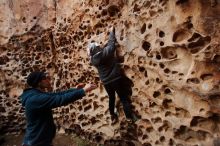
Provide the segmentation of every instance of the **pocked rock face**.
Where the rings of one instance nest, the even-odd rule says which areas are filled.
[[[32,70],[40,70],[47,71],[52,77],[54,91],[63,90],[74,86],[80,82],[94,82],[100,87],[81,100],[67,106],[55,109],[54,116],[60,132],[76,133],[89,140],[107,145],[125,145],[164,146],[168,145],[187,146],[210,146],[218,143],[219,131],[220,94],[219,85],[220,76],[219,72],[220,52],[220,4],[219,0],[141,0],[61,0],[27,0],[23,1],[13,0],[1,0],[0,5],[0,68],[0,128],[6,132],[21,132],[25,127],[24,111],[19,101],[19,96],[25,87],[25,79]],[[118,54],[126,75],[133,81],[133,94],[131,98],[135,112],[142,118],[133,125],[126,123],[121,104],[116,104],[120,114],[120,122],[112,126],[108,109],[108,98],[104,89],[98,78],[96,69],[89,65],[86,49],[88,42],[94,40],[103,45],[107,42],[109,29],[113,24],[116,28],[116,35],[118,43]]]

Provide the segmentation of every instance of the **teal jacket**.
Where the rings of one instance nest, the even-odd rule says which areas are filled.
[[[51,144],[56,132],[56,128],[53,119],[52,112],[52,108],[54,108],[62,106],[75,101],[82,98],[84,95],[85,97],[85,91],[82,89],[70,89],[62,92],[52,93],[43,92],[37,89],[33,88],[28,88],[30,89],[25,89],[21,96],[21,100],[22,104],[25,108],[25,114],[27,122],[26,132],[25,135],[23,143],[28,146],[48,146]]]

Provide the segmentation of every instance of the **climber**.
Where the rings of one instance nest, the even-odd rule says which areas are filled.
[[[43,72],[36,71],[29,74],[27,78],[27,83],[30,88],[25,89],[20,97],[21,97],[22,106],[26,107],[25,108],[25,114],[27,122],[26,132],[24,138],[23,142],[23,146],[51,146],[53,138],[55,137],[56,129],[53,119],[52,112],[52,108],[60,107],[61,106],[66,105],[82,98],[88,92],[95,89],[97,85],[89,84],[80,84],[76,88],[72,88],[68,90],[60,92],[54,93],[46,92],[48,89],[52,91],[52,87],[50,82],[50,78]]]
[[[128,86],[125,82],[126,77],[125,76],[122,72],[116,56],[115,54],[116,50],[116,44],[115,46],[116,40],[115,33],[115,29],[116,28],[112,27],[107,45],[105,46],[107,47],[102,48],[95,42],[93,42],[88,45],[87,52],[90,59],[91,64],[97,68],[99,75],[100,80],[101,80],[104,85],[104,87],[109,97],[109,109],[111,117],[112,123],[113,124],[114,124],[118,121],[118,117],[116,112],[114,111],[115,107],[115,92],[117,93],[122,103],[125,115],[128,121],[135,122],[137,119],[136,115],[132,112],[132,110],[131,105],[129,101],[129,97],[131,92]]]

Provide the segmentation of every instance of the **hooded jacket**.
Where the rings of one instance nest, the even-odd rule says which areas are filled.
[[[108,41],[107,46],[102,49],[97,53],[91,56],[91,64],[95,66],[97,69],[99,74],[100,80],[104,83],[102,84],[107,84],[112,82],[120,78],[121,78],[121,72],[120,65],[118,62],[116,56],[115,58],[115,53],[116,47],[115,45],[116,41],[115,34],[114,32],[110,32],[109,40]]]
[[[22,106],[26,107],[25,108],[25,114],[27,121],[27,126],[25,135],[23,143],[28,146],[48,146],[51,144],[56,132],[56,128],[53,119],[52,112],[52,108],[59,107],[61,106],[77,100],[85,96],[85,93],[83,89],[70,89],[62,92],[52,93],[43,92],[35,88],[25,89],[24,91],[20,97],[21,97]]]

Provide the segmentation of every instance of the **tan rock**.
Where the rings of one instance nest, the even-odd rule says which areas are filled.
[[[1,0],[0,5],[0,106],[0,118],[3,125],[7,125],[8,132],[24,129],[25,122],[22,109],[19,100],[19,95],[25,87],[25,79],[30,72],[36,69],[41,70],[45,69],[52,77],[54,91],[61,90],[76,86],[80,82],[92,81],[100,86],[84,99],[64,107],[55,109],[54,116],[60,132],[74,132],[89,140],[106,145],[152,145],[165,146],[169,145],[188,146],[202,146],[217,145],[220,133],[219,128],[220,101],[219,82],[220,44],[219,40],[220,36],[220,6],[216,0],[193,0],[169,0],[146,1],[140,0],[93,0],[27,0],[23,1],[15,0]],[[108,109],[108,98],[98,78],[97,70],[89,65],[86,49],[88,42],[95,40],[103,46],[107,43],[109,29],[115,25],[118,44],[118,51],[125,73],[133,82],[133,94],[131,98],[135,112],[142,118],[134,124],[127,123],[121,106],[117,98],[117,109],[119,113],[119,123],[112,125]]]

